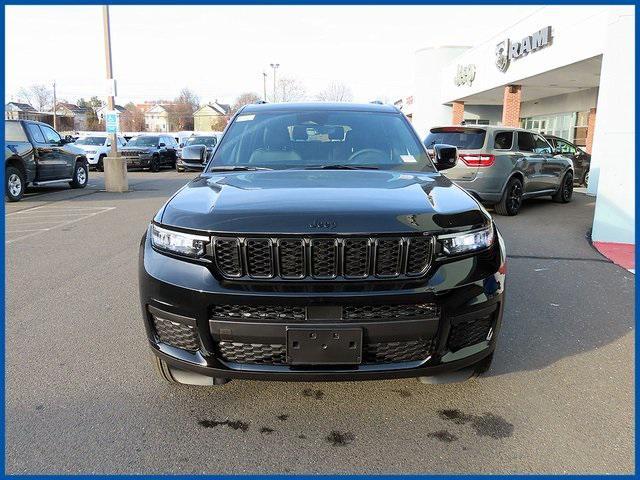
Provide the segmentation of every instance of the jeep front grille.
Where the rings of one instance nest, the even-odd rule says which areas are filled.
[[[231,279],[239,278],[297,280],[309,279],[318,280],[360,280],[369,278],[386,279],[419,277],[425,274],[431,265],[434,251],[434,236],[401,237],[395,236],[374,237],[288,238],[218,236],[213,238],[213,254],[218,270],[223,277]]]

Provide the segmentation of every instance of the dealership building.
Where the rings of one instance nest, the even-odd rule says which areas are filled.
[[[621,264],[633,263],[633,250],[635,243],[635,54],[634,6],[546,6],[511,25],[500,25],[497,35],[473,46],[441,46],[422,49],[416,52],[416,83],[410,112],[414,126],[422,137],[434,126],[466,124],[497,125],[521,127],[567,139],[593,155],[587,193],[596,197],[592,236],[595,245],[606,254],[610,251],[622,256]]]

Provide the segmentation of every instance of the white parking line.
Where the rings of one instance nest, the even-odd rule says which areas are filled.
[[[40,233],[49,231],[78,222],[115,209],[117,207],[69,207],[67,208],[63,206],[54,208],[49,205],[44,205],[39,207],[12,213],[6,215],[6,220],[5,231],[6,235],[18,233],[26,233],[6,240],[4,244],[8,244],[31,237]],[[40,224],[52,224],[51,226],[40,228],[21,228],[27,226]],[[47,219],[48,217],[52,220],[39,220],[35,222],[28,222],[32,219]],[[79,210],[81,209],[83,213],[74,213],[69,210]],[[35,215],[30,213],[36,211]],[[49,207],[49,209],[44,209],[44,207]]]

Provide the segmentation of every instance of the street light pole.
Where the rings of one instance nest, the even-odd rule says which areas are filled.
[[[273,64],[273,63],[269,65],[272,67],[273,71],[273,100],[275,104],[276,102],[276,71],[278,67],[279,69],[280,64]]]
[[[111,148],[109,156],[103,159],[105,188],[106,192],[128,192],[127,165],[123,158],[118,156],[117,145],[117,132],[112,132],[108,134],[111,142]],[[111,83],[107,98],[108,111],[115,112],[115,83],[113,79],[112,58],[111,47],[110,28],[109,5],[103,5],[103,20],[107,81]],[[107,116],[105,114],[105,122]]]
[[[265,72],[263,72],[263,99],[266,103],[267,100],[266,87],[267,73]]]
[[[108,81],[113,81],[112,59],[111,50],[110,27],[109,6],[104,4],[103,9],[104,34],[106,67],[106,73]],[[117,150],[116,133],[110,133],[109,135],[111,143],[111,147],[110,156],[117,157]],[[112,113],[115,109],[115,103],[114,96],[110,95],[107,98],[108,110]]]

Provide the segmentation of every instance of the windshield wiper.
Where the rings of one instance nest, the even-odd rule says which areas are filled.
[[[239,166],[213,166],[207,170],[208,172],[225,171],[247,171],[268,170],[272,170],[271,168],[261,167]]]
[[[316,169],[337,170],[378,170],[378,167],[368,166],[349,165],[343,164],[332,164],[334,165],[329,165],[313,166],[305,167],[305,169]]]

